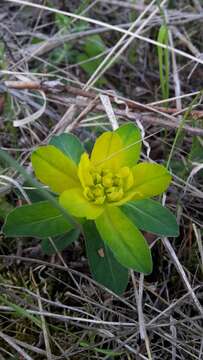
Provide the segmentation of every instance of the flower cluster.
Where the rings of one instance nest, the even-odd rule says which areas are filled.
[[[70,214],[77,218],[82,218],[95,221],[96,227],[103,241],[107,243],[113,252],[117,260],[124,266],[148,273],[152,270],[152,264],[149,248],[143,236],[122,210],[122,205],[152,197],[160,194],[166,190],[171,180],[171,176],[165,167],[161,165],[147,162],[137,163],[140,157],[141,147],[141,137],[139,129],[132,124],[126,124],[115,131],[104,132],[96,141],[90,156],[84,151],[81,144],[71,138],[72,143],[59,144],[56,140],[47,146],[39,147],[32,155],[32,164],[36,174],[41,182],[49,186],[52,191],[58,194],[59,204]]]

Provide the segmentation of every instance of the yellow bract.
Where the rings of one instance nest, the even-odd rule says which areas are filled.
[[[90,173],[91,167],[91,165],[88,154],[87,153],[83,153],[81,157],[78,168],[78,175],[81,183],[84,189],[86,186],[90,186],[93,185],[93,181],[92,176]]]
[[[100,216],[104,209],[100,206],[98,206],[86,200],[85,198],[81,187],[77,187],[79,188],[74,188],[66,191],[62,193],[59,199],[60,204],[71,214],[76,217],[91,219],[95,219],[99,216]]]
[[[96,140],[91,156],[91,162],[93,166],[98,168],[100,169],[104,168],[113,170],[114,171],[118,170],[123,162],[125,157],[125,153],[121,150],[123,150],[123,144],[121,139],[119,135],[114,132],[105,132]]]
[[[50,187],[54,192],[61,193],[67,189],[79,185],[79,180],[77,174],[77,167],[73,161],[54,146],[48,145],[49,146],[40,147],[35,151],[33,152],[31,160],[32,160],[32,165],[39,180]]]

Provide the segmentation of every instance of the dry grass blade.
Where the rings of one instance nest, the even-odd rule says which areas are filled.
[[[17,345],[13,339],[13,338],[10,337],[0,331],[0,337],[12,347],[18,354],[26,360],[33,360],[33,358],[28,355],[19,345]]]
[[[103,131],[115,130],[129,121],[140,128],[142,137],[141,161],[164,164],[168,162],[173,179],[167,192],[163,197],[163,203],[175,214],[181,232],[177,238],[163,238],[157,234],[144,233],[152,251],[154,269],[151,275],[144,276],[131,272],[127,289],[122,295],[117,295],[96,282],[91,275],[82,234],[77,240],[61,250],[65,238],[6,237],[0,232],[0,306],[0,359],[67,360],[73,359],[172,360],[202,360],[203,349],[202,330],[203,311],[201,301],[203,292],[202,281],[203,260],[202,231],[203,194],[202,187],[203,137],[202,66],[203,62],[202,31],[203,8],[200,1],[137,1],[108,0],[56,1],[4,0],[0,7],[0,221],[0,228],[10,210],[22,205],[45,199],[58,206],[56,198],[36,181],[33,175],[30,158],[31,153],[39,146],[48,144],[51,138],[70,131],[79,138],[88,154],[97,138]],[[163,27],[167,28],[168,38],[157,37]],[[76,221],[57,207],[69,221]],[[50,250],[50,256],[44,253],[46,245]],[[168,83],[160,88],[161,81],[160,77]],[[122,152],[134,145],[123,147]],[[110,156],[116,157],[119,151]]]
[[[109,98],[108,96],[104,95],[101,94],[100,97],[102,103],[107,114],[108,118],[113,130],[115,130],[119,127],[117,119],[114,113],[114,111]]]
[[[203,308],[200,303],[195,294],[188,280],[183,268],[178,259],[168,239],[167,238],[163,238],[163,242],[173,262],[182,279],[192,298],[200,314],[203,316]]]
[[[203,64],[203,60],[199,58],[197,58],[185,52],[175,48],[171,48],[170,46],[167,46],[149,38],[147,38],[143,36],[135,34],[132,32],[103,22],[79,15],[64,11],[59,10],[42,5],[34,4],[27,1],[21,0],[6,0],[7,2],[16,3],[16,4],[30,6],[36,8],[53,12],[59,14],[71,17],[72,18],[82,20],[90,23],[93,24],[106,27],[110,30],[114,30],[124,34],[129,35],[133,38],[137,38],[138,39],[159,47],[175,52],[177,54],[182,55],[182,56],[198,63]]]
[[[195,235],[198,245],[200,256],[201,262],[201,266],[202,272],[203,274],[203,246],[201,233],[200,231],[194,223],[193,224],[193,228]]]
[[[122,47],[122,44],[128,36],[127,34],[124,34],[98,67],[86,84],[84,88],[85,90],[89,90],[94,84],[102,75],[116,60],[125,50],[130,44],[133,40],[133,37],[130,37]],[[128,31],[132,32],[138,23],[151,8],[155,2],[154,0],[153,0],[140,15],[130,27]],[[145,26],[150,19],[152,17],[158,12],[158,7],[143,23],[138,29],[135,33],[138,35]],[[163,0],[162,5],[166,2],[164,1]],[[121,47],[119,50],[120,45]]]
[[[46,350],[46,354],[47,360],[51,360],[53,359],[52,355],[51,350],[49,339],[49,336],[45,319],[43,315],[44,314],[40,315],[41,321],[41,323],[43,334],[45,345]],[[41,299],[39,290],[36,283],[34,276],[34,275],[31,271],[31,274],[32,280],[36,289],[37,297],[38,304],[40,313],[43,313],[43,308]]]

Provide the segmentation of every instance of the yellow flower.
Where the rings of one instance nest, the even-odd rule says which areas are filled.
[[[168,187],[171,177],[167,170],[161,165],[144,162],[137,165],[135,164],[140,147],[140,141],[133,146],[125,145],[119,132],[105,132],[98,138],[93,148],[90,158],[86,152],[83,153],[77,166],[70,157],[66,156],[58,149],[52,145],[50,145],[38,148],[32,155],[32,163],[37,177],[44,183],[50,186],[52,190],[60,194],[59,202],[68,212],[76,217],[84,217],[88,219],[95,219],[102,214],[106,207],[112,207],[119,206],[130,200],[138,200],[148,198],[160,194]],[[125,130],[126,125],[119,129]],[[133,125],[132,130],[137,130]]]
[[[91,220],[95,220],[96,226],[103,240],[107,242],[118,260],[125,266],[138,269],[138,271],[151,272],[151,256],[146,243],[142,235],[122,211],[120,206],[127,202],[145,199],[158,195],[165,191],[171,181],[171,177],[166,168],[161,165],[145,162],[137,164],[140,156],[141,144],[141,140],[140,131],[132,124],[127,124],[112,132],[104,132],[96,141],[90,156],[85,152],[81,153],[77,161],[74,161],[74,151],[64,151],[63,147],[59,148],[53,145],[48,145],[43,147],[39,147],[32,155],[32,164],[36,174],[41,182],[49,186],[51,190],[59,194],[59,202],[67,211],[75,217]],[[138,255],[137,249],[134,245],[133,238],[136,238],[137,244],[140,254]],[[144,257],[148,257],[148,261],[143,261]],[[67,149],[69,144],[64,144]],[[116,231],[116,236],[111,233]]]

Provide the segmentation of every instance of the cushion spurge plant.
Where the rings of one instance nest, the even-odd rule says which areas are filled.
[[[137,163],[140,157],[141,145],[141,136],[138,128],[129,123],[114,131],[107,131],[98,137],[89,156],[77,138],[69,133],[53,137],[49,145],[37,148],[32,155],[32,165],[37,178],[44,184],[48,185],[49,189],[55,193],[61,206],[80,223],[85,240],[91,271],[96,280],[118,293],[122,292],[126,286],[128,275],[128,268],[147,274],[152,272],[152,262],[150,249],[143,235],[138,229],[150,231],[162,235],[177,236],[178,232],[177,226],[174,216],[157,202],[148,199],[164,192],[168,187],[171,180],[171,176],[166,168],[161,165],[147,162]],[[54,235],[58,235],[62,233],[67,233],[67,239],[73,232],[73,225],[68,223],[59,210],[53,209],[53,205],[46,202],[46,206],[55,211],[54,219],[59,229]],[[43,202],[25,206],[29,212],[28,207],[38,206],[38,210],[42,213]],[[46,236],[53,236],[53,231],[48,234],[47,228],[48,222],[44,222]],[[57,213],[64,226],[59,225],[56,220]],[[9,236],[9,217],[5,226]],[[73,235],[71,241],[76,240]],[[42,214],[46,220],[46,214]],[[57,248],[57,238],[55,242]]]

